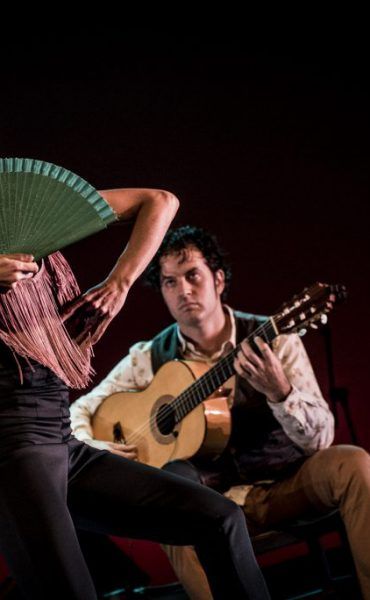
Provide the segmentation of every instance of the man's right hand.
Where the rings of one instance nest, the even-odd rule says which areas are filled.
[[[137,446],[120,443],[106,442],[108,450],[115,454],[119,455],[132,460],[138,460],[138,453]]]
[[[16,253],[12,254],[0,254],[0,287],[9,289],[15,287],[17,283],[23,279],[29,279],[37,272],[39,268],[32,255],[20,253]]]
[[[138,460],[138,451],[137,446],[121,443],[117,443],[92,439],[90,440],[85,440],[85,443],[95,448],[108,450],[113,453],[128,459],[134,460]]]

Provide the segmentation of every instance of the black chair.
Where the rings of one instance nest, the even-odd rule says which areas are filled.
[[[305,542],[308,551],[307,557],[292,566],[286,563],[279,564],[277,568],[267,568],[265,574],[273,599],[297,600],[301,598],[325,598],[358,600],[362,599],[357,580],[354,565],[344,525],[337,509],[328,514],[304,520],[299,520],[281,525],[278,530],[266,531],[252,537],[252,543],[257,556],[291,545]],[[334,565],[330,556],[331,552],[324,548],[322,537],[331,532],[338,532],[341,542],[339,572],[335,573],[338,569],[338,554]],[[269,577],[268,571],[275,571],[275,577]],[[288,590],[284,589],[282,583],[288,584]]]

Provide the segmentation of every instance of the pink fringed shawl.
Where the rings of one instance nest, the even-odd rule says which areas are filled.
[[[64,305],[72,301],[79,296],[80,292],[78,284],[68,263],[59,251],[45,258],[38,273],[32,279],[25,279],[18,283],[15,288],[0,294],[0,339],[20,356],[33,359],[52,370],[69,386],[73,388],[82,388],[86,386],[93,371],[90,365],[91,353],[91,346],[83,352],[69,334],[62,321],[60,313]]]

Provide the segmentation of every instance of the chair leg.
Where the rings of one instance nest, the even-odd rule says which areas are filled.
[[[319,575],[323,591],[327,594],[335,594],[335,587],[331,571],[329,562],[327,556],[320,543],[317,537],[308,537],[306,541],[309,548],[310,555],[314,562],[316,568]]]
[[[341,519],[338,525],[338,531],[343,549],[345,553],[346,558],[349,570],[349,574],[352,580],[353,580],[354,594],[356,594],[356,598],[362,598],[356,570],[353,558],[351,549],[349,543],[347,534],[344,523]]]

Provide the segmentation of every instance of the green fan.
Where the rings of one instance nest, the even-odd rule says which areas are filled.
[[[36,260],[105,228],[118,218],[108,204],[88,182],[62,167],[39,160],[16,158],[0,158],[0,254],[24,252],[33,254]]]

